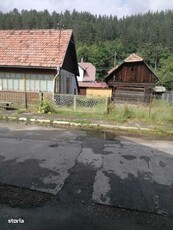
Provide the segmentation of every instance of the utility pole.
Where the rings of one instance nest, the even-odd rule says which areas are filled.
[[[116,50],[113,56],[114,58],[114,68],[116,65],[116,57],[117,55]]]
[[[156,49],[156,53],[155,66],[155,74],[157,70],[157,63],[158,55],[158,51]]]

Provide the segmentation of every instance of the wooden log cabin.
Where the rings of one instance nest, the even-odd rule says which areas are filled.
[[[151,93],[158,79],[157,77],[148,66],[141,57],[140,57],[135,54],[131,54],[130,56],[125,59],[121,65],[115,67],[111,70],[109,71],[107,76],[105,80],[108,85],[108,86],[112,88],[112,99],[113,101],[124,102],[130,102],[149,103]]]

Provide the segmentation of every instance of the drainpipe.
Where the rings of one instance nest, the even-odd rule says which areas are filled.
[[[59,65],[57,68],[57,72],[54,78],[53,79],[54,90],[53,93],[53,99],[54,101],[55,88],[55,81],[58,76],[59,76],[61,67]]]

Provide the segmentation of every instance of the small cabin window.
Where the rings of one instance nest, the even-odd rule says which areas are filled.
[[[131,69],[132,73],[134,70],[134,68],[132,66]]]

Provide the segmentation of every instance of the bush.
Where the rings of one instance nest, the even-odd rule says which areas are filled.
[[[50,102],[46,101],[48,100],[43,100],[40,104],[39,109],[39,113],[51,113],[56,111],[54,109]]]

